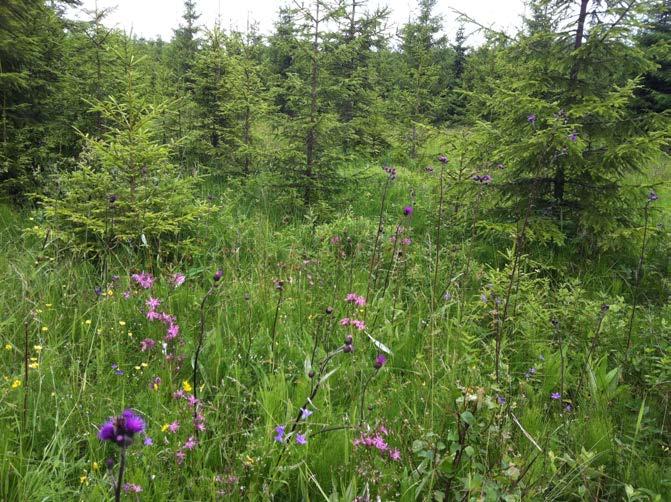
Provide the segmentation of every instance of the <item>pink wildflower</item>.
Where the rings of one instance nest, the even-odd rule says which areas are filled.
[[[179,331],[180,329],[178,325],[176,324],[170,324],[167,330],[167,333],[165,337],[166,340],[171,340],[175,338],[179,335]]]
[[[340,320],[340,325],[345,326],[349,325],[351,323],[351,319],[346,317]]]
[[[161,303],[162,302],[158,299],[153,297],[150,297],[146,302],[147,308],[148,306],[151,311],[156,310]]]
[[[178,450],[175,454],[177,464],[179,465],[183,463],[186,457],[186,453],[183,451],[182,450]]]
[[[180,427],[180,425],[179,421],[175,420],[168,426],[168,430],[172,433],[176,433],[179,429]]]
[[[142,353],[152,349],[155,345],[156,342],[152,339],[151,338],[147,338],[140,342],[141,349]]]
[[[198,441],[193,437],[189,437],[187,441],[185,442],[184,447],[185,449],[190,450],[194,449],[198,444]]]
[[[180,273],[177,273],[172,276],[171,281],[174,287],[176,288],[183,284],[185,281],[185,275]]]
[[[351,323],[356,329],[361,330],[359,331],[365,330],[365,325],[364,321],[358,320],[352,320]]]
[[[141,287],[145,289],[148,289],[152,287],[154,283],[154,277],[149,273],[142,272],[141,274],[132,274],[131,279],[135,282]]]

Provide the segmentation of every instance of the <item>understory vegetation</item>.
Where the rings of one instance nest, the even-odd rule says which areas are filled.
[[[417,15],[392,38],[384,27],[390,12],[359,2],[311,2],[282,9],[273,34],[200,29],[195,1],[186,0],[184,21],[170,42],[140,39],[105,27],[106,11],[93,10],[89,21],[73,21],[67,12],[81,2],[10,2],[0,6],[0,87],[3,99],[0,187],[0,500],[357,500],[602,500],[663,501],[671,491],[671,241],[671,130],[668,111],[671,9],[669,2],[533,0],[523,26],[515,36],[484,29],[482,45],[468,48],[463,26],[450,44],[434,1],[420,0]]]

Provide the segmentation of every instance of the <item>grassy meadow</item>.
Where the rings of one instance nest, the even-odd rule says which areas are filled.
[[[204,181],[200,191],[216,208],[195,240],[196,253],[163,263],[149,247],[144,255],[115,250],[99,260],[87,260],[34,236],[44,223],[40,211],[21,212],[2,205],[0,235],[0,368],[0,500],[111,500],[121,448],[97,437],[102,424],[128,407],[147,424],[127,448],[123,500],[667,500],[671,489],[668,412],[671,371],[668,241],[671,193],[668,166],[660,162],[643,175],[657,183],[658,200],[650,204],[643,278],[636,290],[634,278],[641,248],[645,194],[641,198],[641,224],[617,250],[579,256],[537,226],[491,218],[498,204],[495,186],[451,179],[452,165],[433,162],[433,169],[398,167],[395,179],[372,164],[327,215],[292,215],[290,198],[260,181]],[[155,278],[146,290],[132,275],[147,272]],[[165,331],[174,325],[180,331],[173,338]],[[183,274],[183,284],[175,285],[175,274]],[[634,296],[639,307],[631,318]]]

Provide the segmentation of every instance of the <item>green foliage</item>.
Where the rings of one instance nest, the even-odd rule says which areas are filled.
[[[100,139],[86,137],[87,148],[80,160],[78,169],[60,176],[57,183],[59,194],[40,197],[44,210],[45,226],[39,231],[46,240],[54,239],[76,251],[100,253],[122,244],[138,249],[145,246],[149,256],[176,251],[179,244],[180,252],[187,254],[192,251],[192,239],[200,219],[209,212],[208,206],[194,200],[195,178],[181,178],[169,161],[168,148],[155,139],[154,125],[161,109],[150,105],[139,94],[135,86],[140,84],[134,78],[138,61],[128,53],[125,76],[126,94],[123,102],[114,98],[95,104],[93,109],[105,119],[106,131]]]

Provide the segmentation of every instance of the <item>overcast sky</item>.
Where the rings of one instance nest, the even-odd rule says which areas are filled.
[[[130,31],[141,37],[152,38],[159,36],[165,40],[171,39],[173,29],[179,25],[183,11],[183,0],[82,0],[82,9],[93,9],[97,1],[99,8],[117,6],[107,19],[106,24]],[[223,28],[244,28],[248,19],[258,22],[260,30],[265,33],[271,33],[279,7],[291,1],[263,0],[197,0],[198,11],[201,15],[199,22],[202,27],[212,27],[219,17]],[[485,25],[508,31],[520,24],[520,18],[524,11],[524,0],[437,0],[437,12],[443,15],[446,21],[446,32],[452,40],[456,27],[456,15],[452,9],[465,13]],[[378,5],[387,5],[392,9],[391,23],[402,24],[416,11],[417,0],[369,0],[368,5],[372,8]],[[476,44],[481,37],[475,35],[469,42]],[[76,17],[85,17],[82,13]]]

